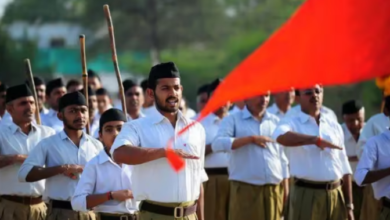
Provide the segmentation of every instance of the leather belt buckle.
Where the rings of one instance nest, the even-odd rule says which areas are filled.
[[[175,207],[174,210],[174,217],[177,218],[183,218],[184,216],[184,207]]]
[[[333,189],[333,187],[332,183],[327,183],[326,186],[326,191],[329,191]]]
[[[28,205],[32,204],[33,197],[21,197],[22,199],[22,204],[27,205],[28,203]]]

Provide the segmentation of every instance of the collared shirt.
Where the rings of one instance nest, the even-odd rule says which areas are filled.
[[[212,145],[213,152],[230,151],[229,172],[229,179],[256,185],[275,184],[279,184],[284,178],[289,178],[288,165],[288,161],[284,154],[283,149],[278,143],[267,143],[267,147],[263,148],[254,144],[249,144],[238,149],[232,150],[232,145],[235,139],[238,138],[256,135],[271,137],[273,132],[276,127],[279,120],[277,117],[267,112],[264,115],[261,121],[259,121],[253,117],[246,107],[241,111],[223,118],[216,139]]]
[[[49,110],[46,108],[44,106],[40,112],[40,115],[41,117],[49,113]]]
[[[357,184],[361,186],[364,185],[363,182],[368,172],[377,170],[386,169],[390,167],[390,130],[386,130],[380,134],[369,139],[365,145],[363,151],[362,155],[359,162],[354,176]],[[378,200],[384,197],[390,198],[390,175],[384,178],[373,183],[372,184],[374,192],[374,197]]]
[[[320,122],[318,126],[315,119],[301,111],[298,116],[293,117],[288,120],[283,120],[276,129],[273,135],[273,139],[276,140],[279,136],[291,131],[292,132],[313,136],[318,136],[325,140],[332,142],[334,144],[343,148],[342,150],[332,149],[328,149],[322,150],[315,145],[306,145],[299,147],[290,147],[289,150],[290,155],[289,159],[290,165],[290,174],[295,177],[315,181],[332,181],[340,179],[347,174],[353,174],[349,164],[344,145],[344,140],[342,128],[337,122],[327,117],[320,117]]]
[[[323,116],[328,117],[333,120],[337,122],[338,120],[336,115],[333,110],[325,106],[322,106],[320,110],[320,111]],[[299,104],[289,109],[285,115],[285,117],[283,118],[287,119],[291,117],[294,117],[300,114],[301,110],[301,106]]]
[[[99,136],[99,130],[100,118],[99,118],[95,115],[94,119],[93,119],[91,124],[90,125],[90,134],[93,134],[90,136],[92,136],[96,138],[96,133],[98,138]],[[85,128],[84,131],[86,131]]]
[[[87,162],[97,155],[103,148],[102,144],[98,141],[90,136],[84,133],[80,141],[79,148],[74,144],[64,131],[63,131],[43,140],[32,150],[28,157],[22,165],[19,171],[19,180],[25,182],[28,174],[34,166],[41,167],[53,167],[68,164],[72,164],[84,166]],[[50,199],[55,200],[70,201],[79,179],[74,180],[64,175],[57,175],[46,179],[46,188],[45,195]]]
[[[371,117],[365,124],[359,137],[358,144],[358,157],[359,155],[359,158],[363,151],[363,149],[367,140],[372,137],[380,134],[385,131],[389,127],[390,123],[389,117],[388,117],[382,113],[380,113]]]
[[[141,110],[142,114],[146,116],[153,115],[156,109],[155,105],[145,108],[142,107]]]
[[[44,125],[52,128],[58,133],[62,131],[64,127],[63,124],[63,122],[59,119],[58,119],[57,115],[57,111],[54,110],[50,108],[48,113],[46,115],[42,115],[41,121],[42,119],[42,125]]]
[[[71,202],[72,204],[73,210],[88,212],[86,198],[88,195],[99,194],[103,194],[109,192],[121,190],[132,190],[131,183],[131,178],[132,166],[124,164],[120,166],[114,162],[111,159],[103,149],[98,155],[88,162],[77,185],[74,195]],[[133,213],[137,211],[138,203],[133,199],[128,199],[128,200],[121,202],[114,200],[108,201],[95,207],[94,206],[94,211],[100,213],[114,213],[118,214]]]
[[[197,115],[197,113],[192,109],[191,108],[187,108],[186,114],[185,115],[186,117],[191,119]]]
[[[205,132],[200,123],[195,123],[190,129],[180,136],[175,137],[172,144],[173,149],[181,149],[190,154],[198,156],[199,160],[189,159],[185,160],[185,167],[180,172],[176,173],[172,168],[166,158],[163,158],[139,165],[133,166],[132,180],[132,184],[134,196],[137,201],[146,200],[150,200],[158,202],[183,202],[194,201],[199,199],[201,183],[208,180],[204,167],[205,143]],[[183,128],[193,122],[193,121],[183,116],[179,110],[175,128],[156,108],[153,114],[143,118],[128,122],[123,126],[110,151],[112,156],[115,149],[125,145],[153,148],[165,148],[169,140]]]
[[[357,150],[358,150],[357,146],[357,142],[353,136],[350,132],[345,123],[343,123],[342,126],[343,131],[344,135],[344,142],[346,150],[346,153],[348,157],[353,157],[357,156]],[[353,172],[354,173],[356,169],[357,163],[358,162],[353,162],[349,161],[350,165]]]
[[[201,122],[205,130],[206,136],[206,145],[211,144],[215,139],[219,129],[221,120],[219,117],[212,113],[203,120]],[[205,161],[205,168],[224,168],[228,167],[229,159],[229,152],[213,152],[206,156]]]
[[[232,108],[229,112],[229,114],[233,114],[241,111],[243,109],[238,108],[240,107],[234,106],[233,109]]]
[[[55,134],[54,130],[48,127],[34,124],[32,124],[32,129],[27,136],[20,128],[12,122],[8,124],[0,126],[0,155],[14,155],[18,154],[27,155],[34,149],[37,143],[43,139]],[[0,169],[0,195],[8,195],[29,196],[36,197],[41,196],[44,191],[45,180],[30,183],[21,183],[18,179],[18,172],[22,164],[13,164]]]
[[[272,114],[273,114],[279,118],[280,119],[282,119],[285,115],[285,113],[279,109],[279,108],[275,102],[274,104],[267,108],[267,111]]]

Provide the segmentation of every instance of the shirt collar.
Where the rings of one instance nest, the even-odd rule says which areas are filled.
[[[314,119],[314,118],[307,114],[302,111],[300,111],[298,116],[302,124],[303,123],[307,123],[305,122],[309,121],[310,118]],[[325,122],[325,118],[324,114],[320,113],[320,122]]]
[[[345,123],[343,123],[342,126],[342,128],[344,132],[344,138],[347,140],[353,139],[354,141],[354,138],[351,133],[347,127]]]
[[[63,140],[68,139],[70,140],[68,136],[67,135],[63,129],[62,131],[58,133],[62,141]],[[82,141],[80,142],[81,144],[84,138],[87,142],[89,139],[89,138],[83,130],[83,134],[81,140]]]
[[[131,121],[132,120],[137,120],[135,119],[133,119],[128,113],[127,115],[127,120]],[[144,115],[141,111],[140,114],[138,118],[137,119],[145,117],[146,117],[145,114]]]
[[[161,114],[157,109],[158,108],[154,108],[151,113],[149,117],[155,125],[156,124],[157,124],[163,121],[164,119],[169,120],[167,119],[166,118],[166,117]],[[181,120],[185,122],[189,122],[188,121],[185,116],[184,116],[180,110],[178,111],[178,115],[177,119],[178,121]]]
[[[11,123],[9,123],[9,127],[12,133],[14,134],[18,131],[20,131],[20,127],[13,122]],[[30,132],[35,132],[37,129],[36,125],[33,123],[31,123],[32,129]]]
[[[98,160],[99,164],[102,164],[111,160],[111,159],[107,154],[105,150],[101,150],[99,154],[98,155]]]
[[[245,105],[244,109],[241,110],[241,115],[242,119],[244,119],[253,118],[252,114],[250,112]],[[269,119],[270,117],[270,115],[266,110],[263,117],[263,121],[265,119]]]

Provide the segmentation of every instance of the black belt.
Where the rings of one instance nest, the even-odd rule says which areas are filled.
[[[174,207],[169,207],[153,204],[146,201],[143,201],[141,207],[140,206],[140,211],[145,211],[157,214],[169,216],[172,216],[176,218],[182,218],[190,215],[195,213],[197,208],[197,204],[192,205],[187,207],[178,207],[172,208]]]
[[[228,175],[228,169],[226,168],[205,168],[205,170],[208,176],[209,175]]]
[[[296,179],[295,185],[300,187],[316,189],[331,190],[333,190],[337,188],[342,185],[342,181],[333,182],[325,183],[316,183],[308,182],[304,180],[298,179]]]
[[[124,215],[117,214],[119,215],[114,214],[110,214],[100,213],[100,220],[138,220],[137,215],[133,214],[122,214]]]
[[[73,210],[72,207],[71,202],[69,201],[53,200],[51,200],[51,207],[53,208],[60,209]]]
[[[383,198],[382,201],[382,205],[387,208],[390,208],[390,200],[387,198]]]

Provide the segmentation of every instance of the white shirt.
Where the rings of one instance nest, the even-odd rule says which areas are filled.
[[[186,115],[187,118],[192,118],[196,116],[197,114],[193,109],[189,108],[187,108]]]
[[[55,134],[54,130],[48,127],[32,124],[32,129],[28,135],[22,132],[20,128],[12,122],[8,124],[0,126],[0,155],[13,155],[17,154],[28,155],[38,142],[45,138]],[[18,172],[22,164],[13,164],[0,169],[0,195],[10,195],[27,196],[38,197],[43,195],[45,182],[44,180],[31,183],[23,183],[18,181]]]
[[[380,134],[385,131],[389,127],[390,123],[389,117],[388,117],[382,113],[380,113],[371,117],[365,124],[359,137],[358,146],[358,157],[359,155],[359,158],[363,151],[363,149],[367,140],[372,137]]]
[[[348,157],[352,157],[357,156],[358,150],[357,146],[357,142],[345,124],[342,124],[342,127],[344,135],[344,142],[346,150],[346,153]],[[349,161],[350,165],[353,172],[354,173],[356,169],[357,165],[357,162],[353,162]]]
[[[220,127],[221,120],[219,117],[212,113],[203,120],[201,122],[205,130],[206,136],[206,145],[211,144],[215,139],[217,135],[219,127]],[[205,168],[226,168],[228,167],[229,159],[229,152],[213,152],[209,154],[208,154],[205,159]]]
[[[155,105],[153,105],[153,106],[145,108],[143,108],[142,106],[141,111],[143,114],[144,115],[146,116],[153,115],[156,109]]]
[[[0,121],[0,125],[7,125],[13,123],[12,117],[6,110],[5,113],[1,119]]]
[[[232,107],[234,108],[229,111],[229,114],[233,114],[241,111],[243,109],[241,109],[235,105],[236,106]]]
[[[96,114],[91,124],[90,125],[90,132],[91,136],[95,137],[96,139],[96,133],[97,135],[97,139],[99,136],[99,130],[100,118],[96,117],[98,116]],[[86,131],[84,128],[84,132]]]
[[[285,115],[285,113],[279,109],[279,108],[275,102],[274,104],[267,108],[267,111],[272,114],[276,116],[280,119],[282,119]]]
[[[42,115],[41,121],[43,126],[44,125],[53,128],[57,133],[61,132],[63,129],[64,128],[63,123],[60,119],[58,119],[57,115],[57,111],[53,110],[54,109],[49,109],[49,111],[46,115]]]
[[[86,198],[88,195],[99,194],[103,194],[108,192],[129,189],[127,190],[132,190],[131,183],[131,178],[132,166],[124,164],[122,164],[122,167],[112,161],[111,159],[103,149],[98,155],[88,162],[77,185],[74,195],[71,202],[73,210],[86,212],[87,210],[88,212]],[[127,201],[121,202],[114,200],[108,201],[98,206],[94,207],[94,211],[100,213],[113,213],[120,214],[133,213],[137,211],[138,203],[133,199],[128,199]]]
[[[321,114],[326,117],[328,117],[333,120],[338,121],[336,114],[335,115],[334,111],[327,107],[323,106],[322,106],[320,110]],[[289,109],[285,115],[285,117],[283,117],[286,118],[294,117],[300,114],[301,110],[301,106],[299,104]]]
[[[261,122],[254,118],[248,110],[245,108],[241,111],[223,118],[216,139],[212,145],[213,152],[230,151],[229,172],[229,179],[256,185],[275,184],[279,184],[284,178],[289,178],[288,165],[288,161],[284,154],[283,149],[278,143],[268,143],[265,149],[254,144],[250,144],[234,150],[232,150],[232,145],[236,137],[237,138],[258,135],[272,137],[273,132],[276,127],[279,120],[276,116],[266,112]]]
[[[344,140],[342,128],[337,122],[327,117],[320,117],[320,122],[318,126],[314,118],[302,112],[300,112],[298,116],[293,117],[288,120],[283,120],[276,129],[273,135],[273,139],[276,140],[279,136],[291,131],[302,134],[314,136],[318,136],[325,140],[330,141],[336,145],[341,146],[344,150],[330,149],[329,148],[322,150],[315,145],[306,145],[299,147],[290,147],[289,150],[290,155],[289,159],[290,165],[290,175],[299,178],[314,181],[319,181],[323,182],[328,181],[332,181],[340,179],[347,174],[353,174],[349,164],[344,145]]]
[[[28,157],[22,165],[19,171],[19,181],[25,182],[28,174],[34,166],[41,167],[50,167],[59,166],[67,164],[72,164],[84,166],[87,162],[97,155],[103,148],[102,144],[98,141],[90,136],[84,133],[78,147],[70,140],[64,131],[63,131],[43,140],[32,150]],[[79,179],[74,180],[64,175],[57,175],[46,179],[46,186],[45,197],[54,200],[70,201]]]
[[[198,156],[201,159],[195,160],[189,159],[185,161],[185,167],[180,172],[176,173],[172,168],[167,159],[163,158],[139,165],[133,166],[132,180],[132,184],[134,196],[137,201],[146,200],[169,203],[195,201],[199,198],[201,183],[208,180],[204,167],[205,143],[205,132],[200,123],[195,123],[189,130],[180,136],[175,138],[172,147],[175,149],[181,149],[188,153]],[[125,123],[115,141],[110,151],[112,156],[115,149],[125,145],[153,148],[166,148],[168,140],[175,136],[181,129],[193,122],[193,121],[183,116],[181,112],[178,113],[178,119],[174,128],[169,120],[162,115],[155,109],[154,113],[146,117]]]
[[[361,186],[364,185],[363,182],[368,172],[371,171],[383,169],[390,167],[390,131],[388,129],[382,133],[369,139],[364,147],[363,153],[358,164],[356,171],[354,176],[357,184]],[[374,192],[374,197],[378,200],[384,197],[390,198],[390,176],[386,177],[373,183],[372,184]]]

